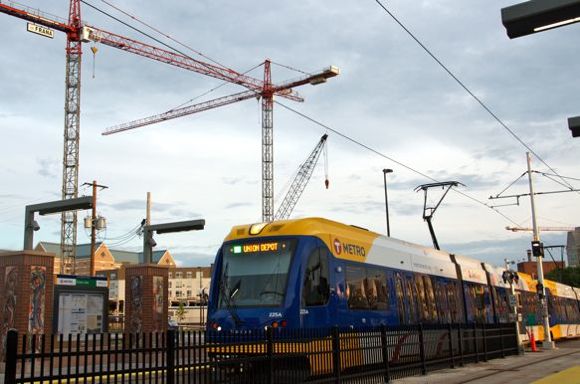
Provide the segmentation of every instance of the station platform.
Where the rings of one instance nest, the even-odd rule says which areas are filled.
[[[470,364],[458,368],[435,371],[425,376],[417,376],[391,381],[396,384],[495,384],[499,383],[520,384],[580,384],[580,339],[557,341],[555,350],[545,350],[538,346],[538,352],[527,351],[522,355],[496,359],[474,364]]]

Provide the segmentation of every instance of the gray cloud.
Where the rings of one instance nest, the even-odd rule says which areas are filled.
[[[231,209],[243,207],[248,207],[253,205],[252,203],[242,202],[235,202],[237,203],[232,203],[225,206],[225,209]]]
[[[109,203],[103,202],[102,205],[110,207],[118,211],[137,210],[145,210],[146,206],[146,202],[143,200],[126,200],[116,203]],[[173,211],[179,214],[184,213],[191,213],[190,211],[184,210],[183,211],[181,207],[185,204],[180,202],[174,203],[162,203],[156,202],[152,204],[152,211],[163,213],[163,212],[167,212],[171,213]]]
[[[201,215],[201,214],[187,209],[173,208],[168,211],[168,212],[171,216],[189,218],[197,218],[203,215]]]
[[[38,174],[44,177],[52,178],[57,177],[61,164],[57,160],[51,159],[37,159],[37,163],[39,168],[37,171]]]

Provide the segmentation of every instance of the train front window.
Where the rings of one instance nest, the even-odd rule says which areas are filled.
[[[297,240],[279,240],[269,241],[258,241],[251,243],[233,243],[224,247],[222,269],[219,284],[219,307],[223,308],[259,306],[279,306],[283,303],[290,264]]]

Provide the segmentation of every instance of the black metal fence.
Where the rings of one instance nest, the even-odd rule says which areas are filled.
[[[515,324],[494,325],[426,325],[352,329],[318,329],[300,330],[272,329],[236,332],[168,331],[163,333],[133,334],[97,334],[80,336],[46,335],[35,336],[19,335],[13,330],[8,333],[6,351],[5,383],[135,383],[166,383],[170,384],[191,383],[365,383],[387,382],[393,379],[422,374],[438,369],[459,366],[469,362],[476,362],[518,353]]]

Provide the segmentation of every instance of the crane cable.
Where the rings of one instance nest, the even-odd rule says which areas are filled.
[[[325,181],[325,185],[326,189],[329,189],[329,171],[328,152],[328,140],[326,140],[323,146],[324,156],[324,161]]]
[[[576,189],[570,184],[561,176],[537,153],[526,143],[511,129],[479,98],[446,66],[396,17],[393,13],[386,8],[380,0],[374,0],[426,53],[461,87],[495,120],[516,140],[531,153],[551,171],[562,180],[569,189]]]

